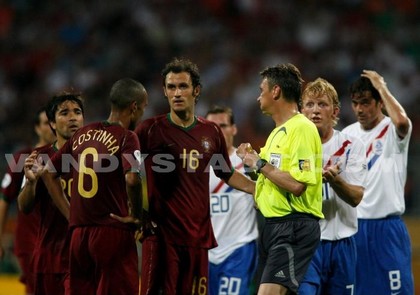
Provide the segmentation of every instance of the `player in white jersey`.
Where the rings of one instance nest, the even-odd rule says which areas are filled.
[[[299,288],[299,294],[305,295],[320,294],[352,294],[355,286],[356,264],[356,247],[354,235],[357,231],[357,214],[356,207],[362,199],[364,190],[364,183],[366,175],[365,154],[365,148],[362,142],[358,139],[342,133],[334,128],[337,123],[340,109],[340,105],[336,89],[327,81],[320,78],[308,83],[302,94],[301,111],[306,116],[317,126],[320,135],[323,148],[323,197],[322,210],[325,218],[320,220],[321,234],[321,241],[304,278]]]
[[[382,77],[374,71],[364,70],[360,77],[350,86],[350,93],[352,101],[352,108],[357,118],[357,122],[345,128],[343,133],[359,137],[366,146],[367,178],[366,187],[363,199],[357,209],[359,230],[355,237],[358,253],[356,294],[414,294],[413,279],[411,263],[411,247],[409,235],[401,216],[405,212],[404,189],[407,173],[407,158],[409,141],[412,131],[412,125],[404,109],[391,93]],[[385,109],[387,116],[381,110]]]
[[[215,236],[218,244],[216,248],[209,250],[209,257],[210,264],[209,273],[209,295],[223,294],[246,295],[250,294],[251,283],[256,269],[257,259],[257,241],[258,234],[256,216],[256,211],[254,204],[253,196],[232,188],[214,174],[213,169],[210,172],[210,205],[211,219]],[[206,118],[210,121],[214,122],[221,128],[225,138],[232,165],[241,172],[246,173],[241,159],[236,154],[236,149],[233,145],[233,139],[237,132],[237,130],[231,109],[227,107],[220,107],[216,106],[208,111]]]

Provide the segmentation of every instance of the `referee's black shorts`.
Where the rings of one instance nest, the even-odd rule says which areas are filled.
[[[297,293],[300,282],[303,278],[320,241],[320,232],[319,219],[309,214],[295,213],[284,217],[266,218],[263,230],[260,234],[259,247],[260,245],[260,263],[263,267],[260,283],[273,283],[282,285],[288,288],[291,292]]]

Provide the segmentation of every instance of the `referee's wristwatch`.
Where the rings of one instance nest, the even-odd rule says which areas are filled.
[[[259,173],[260,173],[262,168],[267,164],[267,161],[265,159],[261,159],[260,157],[256,163],[256,169],[257,167],[256,172]]]

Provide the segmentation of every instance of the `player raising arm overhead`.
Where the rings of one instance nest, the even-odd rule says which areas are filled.
[[[404,190],[407,174],[407,159],[409,142],[412,131],[412,124],[404,109],[389,90],[382,76],[374,71],[364,70],[360,77],[350,85],[350,92],[353,111],[358,121],[343,129],[343,133],[360,138],[366,145],[367,180],[363,199],[357,208],[359,230],[355,237],[357,247],[356,294],[413,294],[414,290],[411,263],[411,249],[410,240],[407,229],[401,217],[405,210]],[[383,108],[388,115],[383,114]]]

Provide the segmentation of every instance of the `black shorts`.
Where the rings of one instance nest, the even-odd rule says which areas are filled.
[[[288,288],[291,292],[297,293],[300,282],[303,278],[320,241],[320,228],[318,219],[311,215],[298,213],[289,215],[285,217],[273,218],[266,218],[264,227],[260,237],[260,262],[263,268],[260,283],[273,283],[282,285]]]

